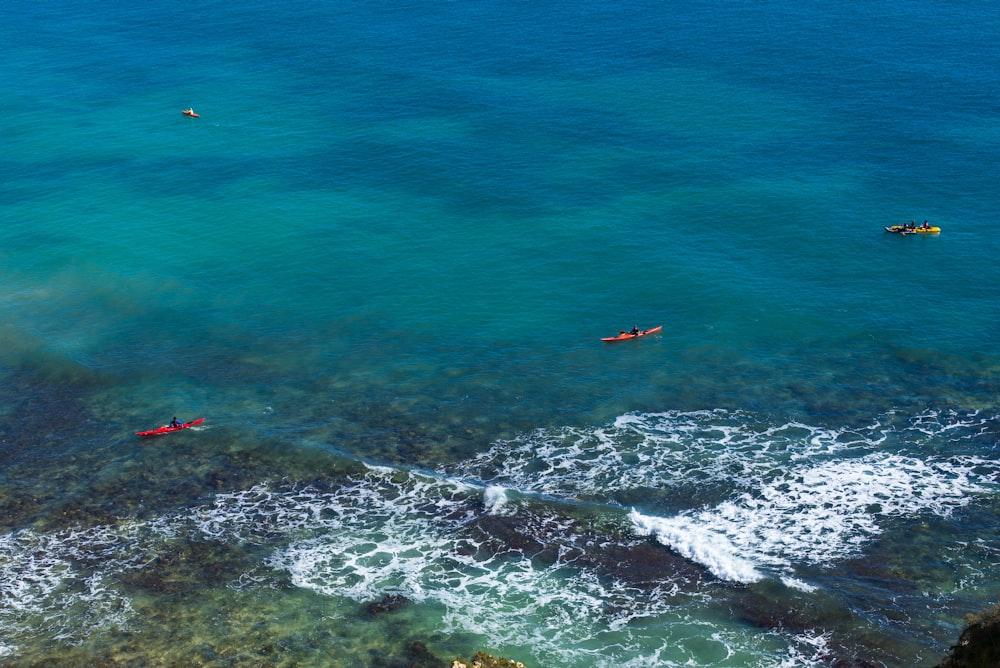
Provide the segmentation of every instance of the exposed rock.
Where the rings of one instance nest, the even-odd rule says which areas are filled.
[[[472,660],[456,659],[451,663],[451,668],[526,668],[524,663],[504,658],[498,658],[481,651],[472,656]]]
[[[939,664],[937,668],[994,668],[1000,665],[1000,604],[979,615],[968,615],[966,619],[967,624],[959,639],[959,643],[951,648],[950,655]]]
[[[378,601],[369,603],[367,607],[368,614],[373,617],[387,612],[391,612],[397,610],[408,603],[408,599],[404,596],[396,594],[389,594]]]

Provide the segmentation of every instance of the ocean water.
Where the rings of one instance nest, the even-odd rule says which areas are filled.
[[[997,219],[1000,165],[1000,8],[971,2],[797,3],[436,3],[242,2],[90,4],[10,2],[0,23],[0,100],[6,110],[0,181],[0,661],[7,666],[440,666],[481,649],[538,667],[935,665],[957,639],[966,615],[995,604],[1000,583],[1000,327]],[[154,440],[134,436],[175,416],[204,425]],[[599,339],[630,327],[663,325],[662,334],[607,346]],[[941,226],[939,235],[887,235],[882,227],[912,220]]]

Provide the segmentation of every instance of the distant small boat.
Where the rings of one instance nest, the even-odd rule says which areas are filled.
[[[663,329],[661,325],[656,327],[640,331],[637,333],[622,331],[619,335],[612,337],[607,337],[600,339],[604,342],[614,342],[632,339],[659,332]]]
[[[194,112],[193,108],[188,108],[190,109],[183,110],[182,113],[190,117],[196,118],[201,116],[195,112]]]
[[[916,233],[921,234],[933,234],[940,233],[940,227],[934,226],[924,227],[918,226],[911,228],[903,225],[884,226],[885,231],[888,232],[898,234],[912,234]]]

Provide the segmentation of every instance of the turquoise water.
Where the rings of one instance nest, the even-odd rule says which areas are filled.
[[[996,200],[1000,137],[996,107],[999,11],[969,3],[898,2],[821,8],[792,2],[579,5],[262,3],[102,7],[14,2],[0,28],[5,63],[0,245],[0,617],[0,655],[8,665],[411,665],[423,648],[445,665],[480,648],[540,666],[816,666],[853,658],[898,666],[933,665],[957,638],[964,616],[996,601],[999,335]],[[133,437],[172,418],[208,418],[200,428],[151,441]],[[634,326],[664,325],[663,334],[608,346],[598,339]],[[941,235],[887,235],[882,226],[928,219]]]

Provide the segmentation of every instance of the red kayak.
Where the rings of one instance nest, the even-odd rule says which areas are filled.
[[[193,111],[193,109],[188,108],[190,109],[182,110],[183,114],[188,116],[196,118],[200,117],[200,115]]]
[[[623,331],[618,335],[614,337],[608,337],[600,339],[604,342],[614,342],[632,339],[659,332],[662,330],[662,326],[658,326],[653,328],[640,331],[635,334]]]
[[[193,421],[189,422],[177,427],[171,427],[167,425],[162,426],[156,429],[145,431],[135,432],[137,436],[142,437],[159,435],[186,429],[204,422],[205,418],[200,418]]]

